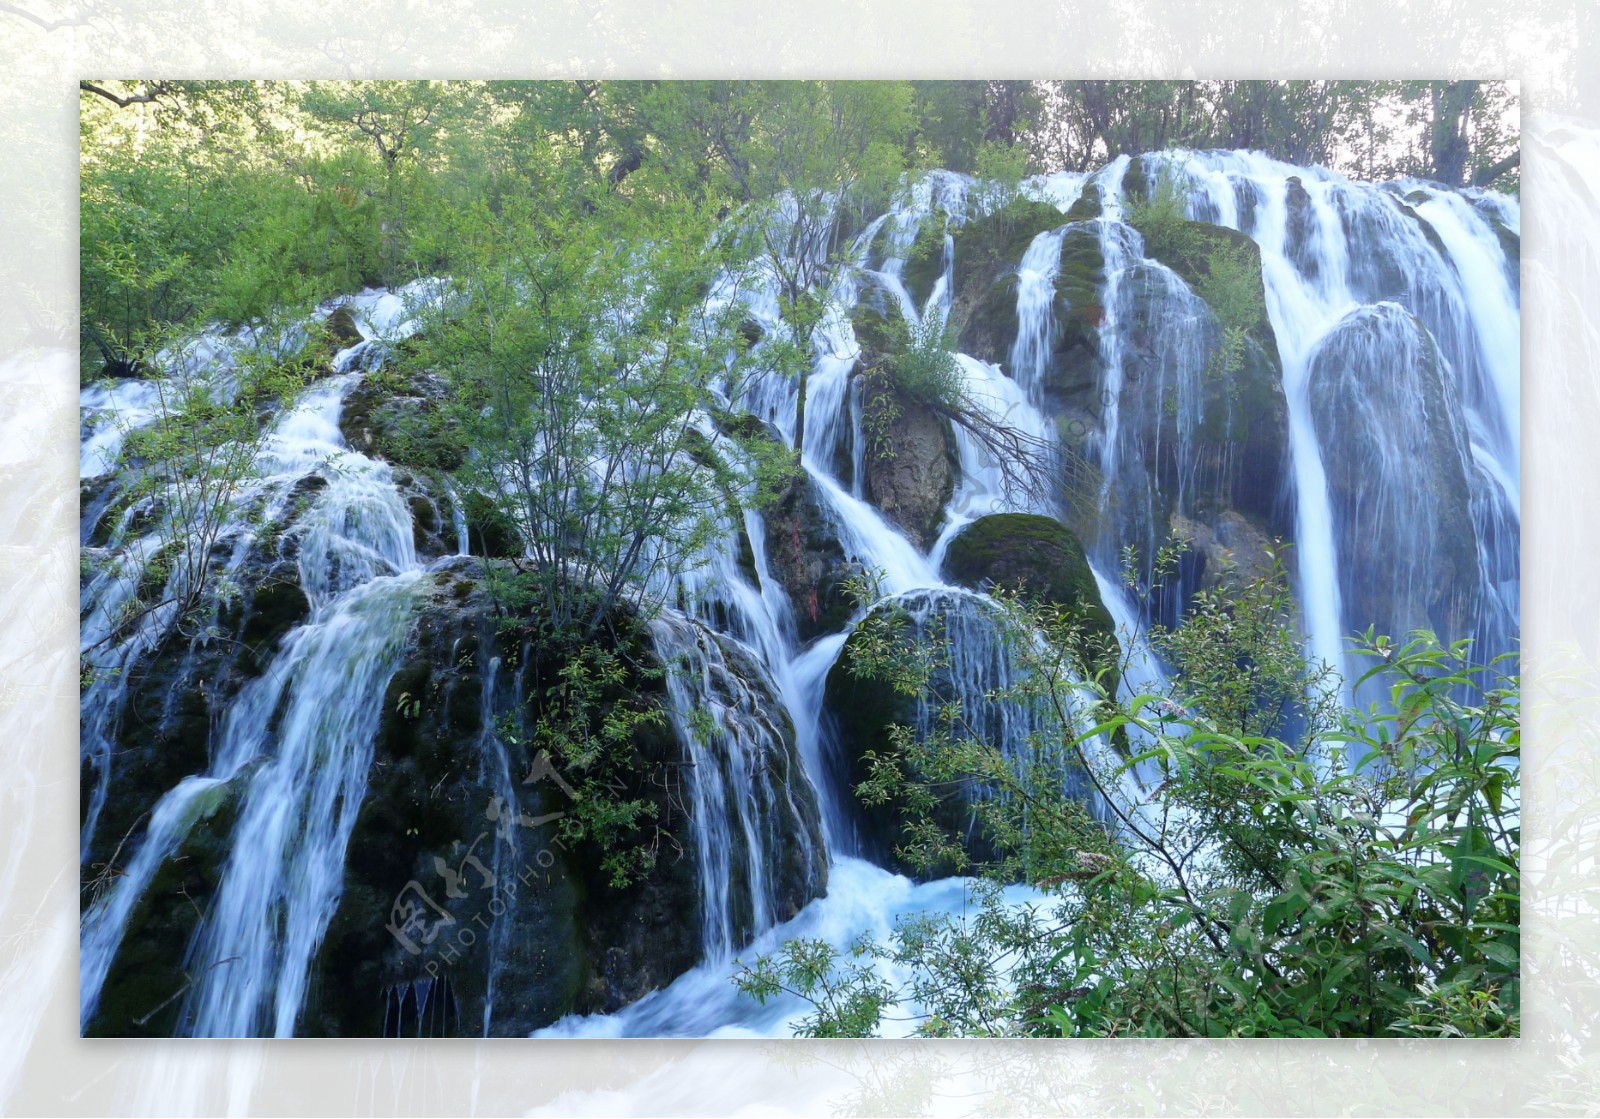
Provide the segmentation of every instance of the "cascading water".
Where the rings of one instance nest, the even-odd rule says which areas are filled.
[[[982,735],[1015,753],[1042,727],[1027,709],[995,699],[1018,681],[983,595],[952,586],[943,569],[953,541],[987,515],[1017,512],[1070,521],[1083,540],[1099,595],[1125,642],[1123,693],[1166,692],[1171,685],[1141,631],[1153,620],[1175,621],[1200,575],[1190,566],[1161,598],[1117,578],[1126,546],[1146,559],[1180,529],[1219,564],[1279,530],[1294,539],[1296,586],[1311,652],[1339,666],[1348,631],[1424,624],[1479,641],[1487,654],[1513,650],[1518,622],[1518,286],[1514,203],[1407,181],[1374,188],[1243,152],[1144,155],[1144,177],[1167,168],[1181,185],[1191,219],[1245,233],[1257,250],[1270,337],[1240,392],[1213,365],[1221,331],[1196,275],[1145,243],[1127,156],[1094,173],[1034,177],[1021,193],[1060,212],[1026,232],[1005,279],[1015,325],[996,348],[955,356],[966,402],[1034,448],[1035,486],[1018,488],[986,442],[960,426],[949,435],[952,481],[933,530],[917,538],[872,502],[854,310],[964,329],[981,294],[957,289],[968,234],[1005,201],[1005,193],[956,174],[930,175],[854,236],[826,291],[807,386],[799,482],[840,567],[879,576],[879,591],[940,632],[950,653],[941,682]],[[366,789],[382,707],[429,576],[414,540],[422,505],[439,521],[447,498],[453,550],[466,552],[465,504],[452,488],[407,501],[387,464],[349,450],[337,428],[344,394],[416,325],[409,310],[443,292],[427,284],[406,293],[370,291],[347,300],[362,338],[276,427],[261,480],[245,495],[216,555],[224,573],[243,571],[265,545],[251,524],[288,521],[282,540],[310,607],[225,709],[203,769],[166,784],[131,837],[120,875],[84,910],[82,1019],[87,1029],[146,889],[208,820],[234,816],[219,887],[189,940],[178,1030],[200,1036],[296,1032],[320,944],[340,898],[345,850]],[[668,606],[648,626],[683,767],[677,778],[690,819],[701,965],[612,1015],[566,1018],[546,1031],[556,1035],[782,1033],[798,1009],[782,999],[763,1009],[735,995],[728,977],[735,953],[770,951],[786,936],[822,936],[842,947],[865,930],[886,936],[897,914],[958,911],[967,895],[959,879],[914,885],[862,859],[826,695],[862,605],[802,628],[802,605],[782,577],[767,511],[731,507],[701,563],[652,592]],[[84,692],[85,853],[108,845],[96,832],[126,715],[125,668],[147,659],[169,621],[157,611],[111,638],[161,541],[149,528],[159,502],[125,507],[104,527],[126,431],[159,418],[149,383],[84,390],[85,541],[103,536],[122,566],[99,570],[83,590],[83,639],[110,668]],[[485,657],[480,688],[478,781],[504,803],[516,797],[510,748],[496,736],[513,671]],[[713,300],[736,300],[763,340],[789,337],[773,268],[764,265],[718,283]],[[727,398],[792,447],[801,408],[795,379],[768,376]],[[516,998],[507,923],[493,930],[481,1019],[463,1027],[489,1034]],[[384,987],[393,1019],[410,1033],[457,1004],[429,979]],[[843,217],[807,218],[793,270],[816,276]],[[219,338],[183,351],[184,369],[227,368],[226,345]],[[1061,459],[1070,452],[1096,468],[1084,494],[1067,494]],[[514,835],[485,872],[500,881],[532,854]],[[908,280],[918,243],[937,246]],[[926,733],[935,716],[925,696],[916,718]],[[799,221],[792,199],[771,220]]]
[[[1479,623],[1443,627],[1441,637],[1478,637],[1480,657],[1512,652],[1518,623],[1519,423],[1519,297],[1513,280],[1518,270],[1494,224],[1511,208],[1472,206],[1464,196],[1430,185],[1404,181],[1379,187],[1350,182],[1326,171],[1293,167],[1251,152],[1166,153],[1155,160],[1189,185],[1190,213],[1248,233],[1260,248],[1268,309],[1278,342],[1289,409],[1300,595],[1315,656],[1347,671],[1342,635],[1370,624],[1399,637],[1417,618],[1402,607],[1363,611],[1345,599],[1344,590],[1363,574],[1340,571],[1343,540],[1325,459],[1350,433],[1315,419],[1316,373],[1337,363],[1336,351],[1379,304],[1391,303],[1415,318],[1427,354],[1435,353],[1446,399],[1429,416],[1427,456],[1437,459],[1455,455],[1458,430],[1468,435],[1476,562],[1452,562],[1452,570],[1417,577],[1452,580],[1441,592],[1492,604]],[[1360,501],[1395,507],[1442,495],[1398,491],[1425,483],[1414,473],[1391,471],[1359,480]],[[1391,351],[1373,348],[1362,357],[1372,382],[1405,383],[1422,358],[1414,345]],[[1417,421],[1412,415],[1373,417],[1384,426]],[[1325,403],[1338,392],[1323,389]]]
[[[302,480],[317,472],[324,481],[321,491],[285,536],[294,542],[300,584],[312,610],[307,622],[290,633],[266,670],[236,696],[216,737],[207,771],[184,779],[159,800],[124,872],[84,913],[81,1015],[87,1026],[135,905],[153,876],[196,822],[229,800],[239,808],[222,889],[191,940],[186,967],[192,979],[179,1018],[179,1030],[199,1036],[293,1034],[312,956],[340,895],[345,845],[362,799],[381,699],[409,631],[415,588],[424,575],[414,549],[411,511],[395,487],[388,465],[348,451],[338,428],[339,410],[355,378],[348,374],[326,379],[281,419],[260,455],[259,483],[234,500],[224,576],[236,572],[260,541],[250,525],[282,517]],[[89,850],[110,767],[107,733],[127,690],[127,677],[96,660],[102,674],[84,698],[85,749],[102,774],[86,817],[83,849]],[[116,609],[139,577],[115,569],[90,583],[83,640],[90,649],[105,641]],[[133,633],[113,645],[121,669],[159,639],[166,619],[151,611]],[[125,554],[147,559],[152,549],[137,540]],[[348,349],[333,362],[338,369],[353,357]]]

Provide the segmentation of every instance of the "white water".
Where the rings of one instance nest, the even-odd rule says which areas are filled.
[[[80,1012],[87,1026],[136,901],[195,820],[229,798],[242,804],[220,890],[193,937],[184,967],[194,980],[180,1008],[179,1031],[197,1036],[291,1035],[301,1007],[310,963],[341,893],[345,847],[362,800],[383,691],[399,661],[423,572],[415,553],[410,509],[396,489],[388,465],[347,450],[337,423],[352,375],[326,378],[279,420],[259,456],[259,481],[235,499],[234,521],[222,541],[228,572],[238,569],[257,542],[250,509],[266,522],[281,516],[298,481],[316,472],[327,482],[287,534],[297,542],[298,579],[312,606],[309,619],[285,637],[267,669],[236,696],[215,735],[207,771],[185,778],[157,802],[120,875],[83,917]],[[128,684],[122,673],[105,672],[84,696],[85,755],[100,759],[100,778],[85,826],[84,851],[88,851],[111,763],[107,750]],[[86,588],[85,648],[101,641],[139,573],[101,575]],[[108,645],[119,668],[157,640],[167,619],[153,612],[127,639]],[[149,557],[150,545],[136,539],[127,553],[133,562]],[[91,409],[103,406],[98,390],[89,390]]]
[[[1518,617],[1506,591],[1517,564],[1520,306],[1506,275],[1505,257],[1485,216],[1459,196],[1422,186],[1426,198],[1415,209],[1445,249],[1442,255],[1417,222],[1404,216],[1392,196],[1421,185],[1402,182],[1391,190],[1354,183],[1322,170],[1293,167],[1254,152],[1168,153],[1162,162],[1191,183],[1190,213],[1247,232],[1260,246],[1268,312],[1276,333],[1289,409],[1299,590],[1314,658],[1351,674],[1344,657],[1344,635],[1370,624],[1394,630],[1393,619],[1349,617],[1340,592],[1342,581],[1360,574],[1340,571],[1337,524],[1309,398],[1310,371],[1327,339],[1359,308],[1392,299],[1417,316],[1430,332],[1472,430],[1488,433],[1473,454],[1497,482],[1506,502],[1476,502],[1480,539],[1489,540],[1483,595],[1501,603],[1508,616],[1490,638],[1486,655],[1506,651]],[[1310,230],[1295,231],[1290,210],[1291,179],[1307,194]],[[1514,202],[1489,207],[1504,215],[1515,214]],[[1241,211],[1241,193],[1257,201]]]
[[[278,424],[259,501],[281,501],[304,475],[320,470],[330,482],[293,530],[313,615],[284,639],[273,665],[232,704],[206,771],[186,778],[156,804],[118,881],[84,917],[83,1021],[88,1022],[138,896],[199,815],[224,797],[243,797],[230,863],[185,965],[198,982],[181,1007],[182,1030],[199,1035],[293,1033],[315,950],[338,901],[343,854],[362,796],[383,689],[395,668],[423,571],[412,544],[410,516],[385,465],[346,452],[336,424],[346,378],[332,378]],[[689,757],[705,963],[614,1016],[559,1021],[545,1036],[787,1034],[803,1008],[783,999],[761,1008],[737,995],[729,979],[735,959],[775,949],[788,936],[821,936],[842,949],[864,931],[885,938],[899,915],[962,912],[969,886],[954,879],[916,885],[853,857],[849,791],[832,785],[822,693],[849,629],[798,645],[792,605],[768,567],[760,513],[730,509],[723,541],[664,598],[682,603],[651,626],[657,652],[680,666],[667,685],[676,731]],[[1416,314],[1434,338],[1460,392],[1473,465],[1473,510],[1486,589],[1508,620],[1487,633],[1515,632],[1517,503],[1517,297],[1483,208],[1515,219],[1514,205],[1491,199],[1480,208],[1433,190],[1414,207],[1446,247],[1446,260],[1385,191],[1238,152],[1167,157],[1191,180],[1190,214],[1246,231],[1260,245],[1268,313],[1277,335],[1288,412],[1297,581],[1313,654],[1341,665],[1343,635],[1356,625],[1340,596],[1339,532],[1312,407],[1311,374],[1327,340],[1357,309],[1388,301]],[[852,241],[854,266],[834,276],[809,378],[803,470],[848,560],[881,576],[881,593],[926,606],[981,598],[948,587],[938,568],[952,537],[978,517],[997,511],[1053,512],[1052,497],[1008,492],[1001,465],[966,431],[955,436],[960,473],[937,538],[924,553],[863,498],[860,405],[850,377],[859,353],[847,311],[865,293],[878,293],[911,322],[951,314],[954,231],[991,202],[963,176],[932,175]],[[1093,175],[1054,175],[1025,182],[1024,193],[1068,210],[1092,181],[1100,190],[1103,215],[1085,224],[1107,260],[1100,341],[1105,409],[1089,442],[1101,465],[1104,535],[1090,554],[1102,597],[1127,642],[1125,692],[1164,692],[1170,683],[1139,633],[1151,606],[1110,578],[1120,545],[1156,543],[1156,481],[1125,413],[1130,362],[1143,361],[1175,399],[1180,459],[1204,407],[1196,387],[1210,339],[1207,310],[1122,221],[1124,157]],[[970,401],[1051,449],[1055,428],[1043,388],[1055,336],[1055,283],[1065,228],[1040,232],[1018,262],[1018,335],[1000,366],[957,355]],[[981,625],[959,614],[954,687],[1006,743],[1025,737],[1032,724],[984,697],[1009,679]],[[150,421],[149,385],[87,390],[80,465],[86,479],[110,473],[127,427]],[[381,362],[386,344],[411,332],[417,302],[442,298],[436,285],[407,293],[365,292],[347,299],[364,340],[337,356],[335,370],[352,376]],[[804,820],[814,799],[818,844],[802,837],[806,858],[829,878],[826,893],[783,924],[772,869],[782,837],[809,836]],[[943,269],[920,308],[904,287],[905,256],[927,222],[945,231]],[[769,377],[737,402],[794,440],[798,386]],[[104,634],[138,577],[101,575],[85,590],[84,643]],[[785,332],[769,277],[725,277],[717,297],[737,300],[769,334]],[[119,687],[109,682],[84,698],[86,754],[115,741]],[[1152,329],[1156,353],[1137,353],[1121,314],[1154,291],[1165,316]],[[1365,258],[1390,241],[1401,246],[1403,290],[1382,291]],[[775,780],[774,761],[785,757],[781,716],[787,716],[802,772]],[[1291,227],[1290,177],[1308,193],[1309,231]],[[164,622],[150,618],[151,636],[117,643],[111,656],[133,663]],[[1187,466],[1175,475],[1179,509],[1203,484]],[[808,228],[801,242],[814,257],[832,230]],[[450,493],[458,550],[466,551],[465,519]],[[749,542],[754,576],[736,562],[739,533]],[[242,524],[229,553],[235,563],[252,545]],[[496,986],[492,968],[482,1030],[490,1033]],[[150,547],[122,537],[136,570]],[[495,669],[488,670],[483,702],[492,710]],[[91,797],[85,850],[100,803]],[[1037,898],[1012,889],[1014,905]]]

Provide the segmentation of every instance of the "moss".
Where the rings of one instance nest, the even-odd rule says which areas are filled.
[[[1089,221],[1101,217],[1104,208],[1101,187],[1096,183],[1087,183],[1079,197],[1066,212],[1065,219],[1068,223]]]
[[[920,306],[925,302],[943,271],[946,225],[940,214],[924,220],[909,250],[902,275],[902,282],[915,305]]]
[[[954,286],[958,293],[974,285],[985,286],[1003,274],[1014,272],[1028,246],[1038,234],[1062,226],[1067,221],[1060,211],[1050,203],[1019,197],[997,211],[965,223],[955,232]]]
[[[362,380],[347,396],[339,424],[351,448],[395,464],[425,471],[454,471],[465,461],[466,445],[458,424],[442,404],[448,393],[445,379],[430,371],[408,368],[406,360],[396,357],[385,369]]]
[[[867,353],[882,354],[893,347],[893,331],[883,313],[867,303],[859,303],[849,312],[854,333],[859,346]]]
[[[239,633],[239,640],[246,650],[250,667],[256,672],[261,671],[270,659],[273,650],[284,634],[307,619],[310,613],[310,604],[292,568],[277,572],[255,590]]]
[[[1080,614],[1091,634],[1114,637],[1114,625],[1100,598],[1098,587],[1083,548],[1069,528],[1050,517],[1033,514],[1006,513],[982,517],[956,535],[948,547],[943,566],[944,574],[957,584],[977,589],[987,585],[1020,588],[1023,594]]]

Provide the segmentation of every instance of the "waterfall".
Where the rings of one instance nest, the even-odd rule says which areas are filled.
[[[1034,209],[996,284],[1012,334],[954,355],[964,408],[1040,450],[1021,489],[986,441],[958,424],[945,443],[954,481],[937,517],[911,533],[872,501],[854,312],[948,325],[959,339],[982,292],[967,291],[969,234],[1017,192],[945,172],[908,182],[887,211],[853,230],[832,202],[805,219],[793,268],[811,273],[824,315],[810,339],[804,442],[797,460],[808,525],[840,569],[876,576],[880,602],[808,614],[786,574],[778,511],[756,507],[755,469],[729,450],[736,477],[713,539],[691,565],[647,587],[649,647],[666,672],[661,698],[681,762],[661,776],[688,817],[681,919],[697,925],[701,964],[613,1016],[564,1019],[556,1035],[783,1029],[794,1009],[761,1011],[732,995],[727,973],[741,952],[772,950],[784,935],[820,935],[841,948],[864,931],[886,935],[897,915],[958,911],[967,895],[960,880],[913,884],[865,861],[828,679],[870,608],[898,606],[918,641],[938,639],[948,654],[915,709],[913,731],[933,734],[941,702],[958,701],[971,730],[1021,766],[1037,743],[1050,748],[1064,789],[1104,812],[1048,712],[1015,697],[1028,681],[996,600],[946,579],[953,540],[986,515],[1024,512],[1070,523],[1125,651],[1120,695],[1165,693],[1173,687],[1147,627],[1178,622],[1190,593],[1218,573],[1191,556],[1160,593],[1150,589],[1153,553],[1182,528],[1226,554],[1225,524],[1292,538],[1294,584],[1309,653],[1344,670],[1346,635],[1373,624],[1399,638],[1413,625],[1479,641],[1481,657],[1514,650],[1520,617],[1519,303],[1514,202],[1407,180],[1375,187],[1246,152],[1166,152],[1139,157],[1146,178],[1164,168],[1178,178],[1191,219],[1258,252],[1269,340],[1251,373],[1270,377],[1272,422],[1213,365],[1223,329],[1193,263],[1168,259],[1140,233],[1132,160],[1024,180],[1019,193]],[[230,593],[269,566],[305,595],[305,607],[220,700],[201,764],[164,778],[144,806],[115,805],[118,753],[137,711],[130,677],[164,650],[186,682],[212,638],[177,635],[170,609],[127,619],[134,603],[183,591],[159,561],[173,527],[161,492],[130,500],[129,434],[163,419],[162,380],[85,387],[79,452],[88,574],[81,596],[82,644],[99,670],[82,695],[85,861],[133,819],[118,873],[91,892],[82,917],[81,1025],[88,1030],[152,886],[204,836],[225,832],[217,886],[188,938],[176,1029],[191,1036],[290,1035],[302,1026],[322,944],[344,892],[348,849],[367,790],[386,695],[436,583],[415,520],[448,522],[432,551],[469,551],[467,507],[447,479],[419,482],[347,445],[338,425],[347,398],[447,295],[436,280],[331,299],[316,316],[347,308],[359,336],[273,425],[250,483],[232,501],[208,570]],[[396,1032],[505,1029],[523,977],[515,915],[492,924],[479,1019],[467,984],[391,976],[372,991]],[[498,725],[527,699],[508,651],[477,666],[476,783],[506,804],[516,800],[515,756]],[[793,447],[800,403],[798,377],[770,376],[726,387],[699,432],[714,441],[741,412]],[[755,347],[791,341],[771,260],[719,277],[710,301],[757,326]],[[225,389],[246,346],[286,350],[298,336],[217,330],[162,355],[163,378],[210,377]],[[514,828],[489,867],[498,882],[527,860]],[[1085,494],[1069,493],[1062,460],[1070,452],[1098,473]],[[787,236],[802,210],[788,198],[763,218]],[[1154,782],[1131,773],[1121,791],[1140,810]],[[1131,588],[1118,578],[1128,546],[1144,561]],[[207,625],[226,634],[228,597],[216,596]],[[1090,761],[1116,764],[1108,741],[1089,740]],[[819,266],[833,244],[846,246],[836,269]]]
[[[755,933],[771,927],[795,876],[803,884],[822,874],[825,855],[812,798],[801,794],[810,787],[790,749],[795,735],[776,684],[760,668],[753,651],[686,618],[669,613],[651,622],[650,632],[658,657],[668,666],[667,687],[673,727],[686,752],[685,778],[692,812],[700,893],[702,941],[706,956],[725,960]]]
[[[190,1034],[203,1037],[292,1036],[302,1004],[310,961],[340,897],[344,853],[363,795],[384,689],[397,666],[412,616],[412,592],[422,573],[414,570],[364,583],[322,609],[314,621],[291,634],[271,670],[233,706],[218,749],[218,768],[230,774],[266,754],[241,791],[243,803],[219,893],[195,937],[185,966],[196,982],[182,1009]],[[269,720],[282,704],[275,734],[268,737]]]
[[[1437,354],[1450,403],[1432,416],[1435,438],[1453,443],[1458,427],[1468,432],[1477,551],[1475,586],[1451,588],[1494,605],[1489,624],[1441,632],[1442,637],[1478,636],[1482,660],[1510,650],[1520,615],[1516,602],[1519,527],[1519,297],[1514,284],[1516,271],[1487,215],[1512,213],[1505,205],[1474,206],[1461,194],[1406,181],[1377,187],[1356,183],[1319,169],[1296,168],[1253,152],[1167,153],[1159,159],[1189,184],[1191,216],[1207,216],[1250,235],[1260,247],[1268,310],[1278,341],[1290,419],[1300,596],[1315,657],[1344,670],[1343,636],[1371,624],[1400,638],[1409,620],[1397,614],[1364,616],[1345,600],[1353,576],[1341,571],[1338,517],[1324,459],[1350,433],[1313,419],[1313,370],[1329,346],[1338,347],[1353,313],[1390,303],[1414,317]],[[1401,507],[1415,496],[1396,492],[1416,479],[1392,472],[1385,480],[1364,479],[1361,500]],[[1394,355],[1371,353],[1369,357],[1393,369]],[[1385,424],[1417,418],[1388,416]]]

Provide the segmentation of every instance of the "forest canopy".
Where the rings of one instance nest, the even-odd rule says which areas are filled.
[[[85,375],[132,373],[176,324],[239,323],[360,287],[449,272],[461,263],[460,214],[478,203],[493,222],[513,199],[536,200],[541,214],[598,216],[642,233],[665,211],[691,205],[712,216],[780,192],[840,191],[864,208],[881,202],[904,174],[937,167],[992,177],[1090,168],[1122,154],[1173,147],[1252,148],[1289,161],[1322,163],[1355,178],[1423,177],[1447,184],[1517,189],[1515,91],[1503,82],[1202,81],[544,82],[86,80],[81,82],[82,222],[81,348]]]

